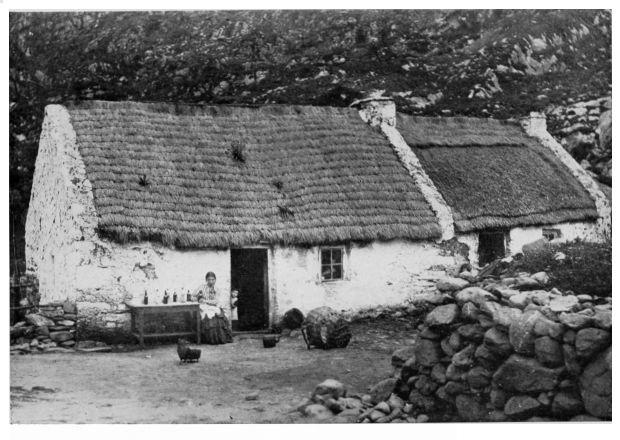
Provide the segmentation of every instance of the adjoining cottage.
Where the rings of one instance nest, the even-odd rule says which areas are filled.
[[[128,332],[129,318],[126,303],[140,301],[146,290],[154,302],[166,291],[183,293],[201,283],[206,271],[215,271],[220,289],[239,289],[239,328],[249,331],[268,327],[292,306],[305,312],[320,305],[347,310],[400,303],[434,288],[433,280],[468,259],[477,262],[479,232],[498,226],[510,229],[512,251],[522,228],[529,242],[531,225],[555,225],[566,239],[576,236],[602,237],[609,215],[592,180],[569,167],[574,165],[523,134],[518,127],[474,120],[448,121],[437,119],[418,120],[396,113],[392,102],[377,100],[356,103],[361,109],[299,106],[196,106],[93,101],[73,106],[48,105],[41,136],[26,227],[27,268],[38,276],[42,303],[67,300],[77,304],[80,334],[116,335]],[[500,154],[488,148],[515,149],[510,180],[526,174],[528,169],[544,166],[555,174],[537,180],[542,184],[556,183],[566,194],[530,188],[526,201],[501,183],[484,181],[494,173],[478,171],[470,176],[449,158],[445,169],[436,167],[448,151],[483,151],[498,173],[507,165]],[[477,144],[465,136],[469,123],[487,127],[488,139]],[[474,190],[487,189],[486,193],[461,200],[456,181],[450,181],[450,173]],[[454,139],[449,146],[427,140],[433,124],[446,132],[438,140]],[[466,207],[486,200],[484,207]],[[426,128],[418,133],[415,122]]]
[[[531,136],[515,122],[458,117],[450,118],[413,117],[399,114],[396,124],[403,137],[442,196],[452,212],[456,237],[469,245],[473,261],[477,253],[480,266],[497,258],[521,251],[522,245],[541,239],[564,241],[579,238],[599,241],[603,236],[604,226],[595,224],[600,217],[595,199],[602,205],[607,201],[595,186],[590,193],[579,179],[586,174],[561,147],[556,151],[536,138],[536,132]],[[546,135],[546,127],[540,127],[539,134]]]

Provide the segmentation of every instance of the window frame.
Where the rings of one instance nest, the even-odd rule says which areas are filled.
[[[344,245],[335,245],[333,246],[320,246],[318,258],[319,262],[319,278],[322,283],[326,283],[342,281],[346,279],[345,274],[345,262],[346,250]],[[333,266],[340,266],[340,278],[324,278],[323,271],[324,267],[330,267],[330,273],[333,274]],[[323,251],[330,251],[330,260],[329,264],[323,263]],[[340,263],[333,263],[334,258],[332,252],[337,249],[340,253]]]

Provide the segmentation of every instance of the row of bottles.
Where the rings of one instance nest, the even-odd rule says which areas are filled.
[[[170,301],[170,297],[167,289],[165,292],[161,302],[163,304],[168,304]],[[149,298],[147,290],[145,290],[144,293],[143,301],[142,301],[144,305],[148,305],[149,303]],[[178,296],[176,291],[174,291],[172,297],[172,303],[177,303],[178,301]],[[189,290],[187,290],[186,298],[186,302],[192,302],[192,297]]]

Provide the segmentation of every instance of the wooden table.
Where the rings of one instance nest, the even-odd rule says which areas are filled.
[[[142,348],[144,348],[144,338],[158,337],[190,336],[195,335],[197,344],[200,344],[200,334],[201,320],[199,303],[194,302],[180,303],[158,304],[147,305],[132,303],[125,303],[131,312],[131,332],[138,340]],[[145,316],[151,314],[172,314],[181,312],[189,312],[194,314],[196,326],[196,330],[180,332],[149,333],[145,335],[144,328]]]

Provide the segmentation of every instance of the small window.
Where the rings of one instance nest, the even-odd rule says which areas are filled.
[[[343,279],[343,249],[340,247],[321,248],[321,280],[326,281],[339,280]]]
[[[552,241],[556,239],[561,238],[561,232],[559,229],[547,228],[543,228],[542,233],[543,237],[548,241]]]

